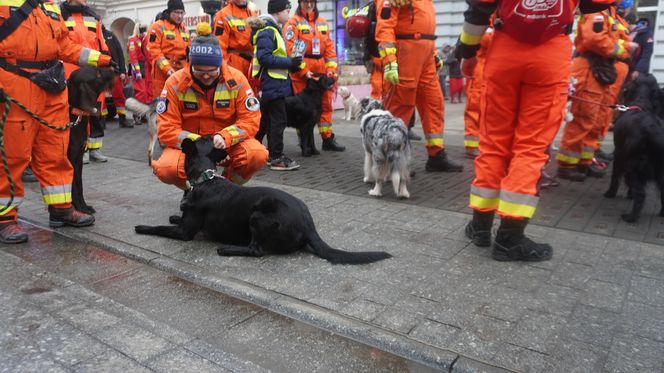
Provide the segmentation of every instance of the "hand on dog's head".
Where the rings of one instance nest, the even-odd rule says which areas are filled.
[[[216,170],[218,164],[226,158],[228,153],[225,149],[218,149],[214,147],[212,136],[204,136],[195,140],[187,139],[183,140],[181,146],[182,150],[185,155],[185,172],[188,179],[196,179],[204,172],[209,169]]]
[[[72,110],[76,109],[83,112],[86,115],[100,115],[95,107],[98,98],[101,92],[111,89],[116,75],[111,68],[101,68],[97,69],[89,67],[82,67],[71,74],[67,82],[68,90],[68,97],[69,105]]]

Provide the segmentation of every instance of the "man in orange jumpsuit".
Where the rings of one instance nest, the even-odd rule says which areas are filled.
[[[61,3],[61,12],[66,26],[69,31],[69,37],[76,43],[88,48],[95,49],[106,55],[110,55],[110,53],[102,33],[102,25],[99,17],[95,14],[93,10],[86,5],[87,0],[69,0],[66,2]],[[103,117],[95,116],[90,116],[85,118],[80,125],[85,126],[89,125],[89,133],[87,137],[87,150],[91,160],[99,162],[107,162],[107,158],[100,152],[103,145],[104,130],[101,121]],[[65,63],[65,74],[67,78],[74,71],[79,67],[73,64]],[[104,104],[104,94],[102,93],[99,98],[97,105],[100,110]],[[74,135],[71,139],[74,143],[69,145],[78,148],[79,146],[77,139],[79,136]],[[74,163],[75,172],[78,166]]]
[[[432,0],[413,1],[411,4],[398,7],[387,0],[377,0],[376,7],[377,14],[376,39],[379,44],[379,53],[382,58],[384,81],[387,93],[384,102],[387,109],[406,123],[410,123],[416,106],[421,117],[428,157],[426,164],[426,171],[459,172],[463,170],[462,165],[449,160],[444,148],[444,111],[443,98],[436,69],[435,54],[435,30],[436,26],[435,13]]]
[[[151,77],[153,94],[154,98],[160,95],[166,80],[172,74],[186,66],[186,50],[190,43],[189,36],[182,22],[185,14],[184,7],[182,0],[169,0],[167,9],[164,11],[165,19],[158,20],[151,25],[149,33],[149,42],[148,49],[151,55],[152,66],[151,67]]]
[[[466,155],[471,158],[475,158],[478,154],[479,140],[479,132],[480,104],[481,94],[484,84],[484,80],[483,73],[486,60],[486,52],[491,42],[493,32],[488,30],[483,36],[480,43],[480,48],[477,53],[476,57],[478,61],[474,71],[474,76],[466,80],[466,95],[467,99],[464,114],[464,125],[465,132],[464,141],[464,145],[466,149]]]
[[[193,40],[189,56],[191,68],[180,70],[169,77],[157,104],[159,141],[166,146],[161,157],[152,163],[155,175],[164,183],[172,184],[186,191],[188,186],[184,168],[184,155],[180,147],[182,141],[186,138],[194,140],[200,136],[213,135],[215,147],[227,150],[229,158],[225,163],[224,177],[238,184],[242,184],[249,180],[251,176],[264,167],[268,157],[267,149],[253,137],[259,129],[260,115],[260,104],[241,71],[222,63],[221,51],[217,38],[211,35],[210,24],[202,23],[197,26],[198,37]]]
[[[592,164],[594,153],[599,147],[599,140],[608,126],[612,110],[603,105],[615,104],[617,95],[627,75],[628,67],[626,62],[630,56],[630,52],[636,49],[636,44],[629,41],[628,28],[615,13],[615,6],[598,13],[581,15],[575,42],[577,56],[573,60],[572,75],[577,81],[575,98],[572,98],[572,112],[574,119],[566,125],[559,152],[556,157],[558,164],[558,177],[574,181],[583,181],[587,176],[600,177],[605,174],[605,170],[595,168]],[[607,80],[601,76],[597,79],[592,71],[591,64],[604,65],[604,68],[614,69],[615,73],[612,79]]]
[[[214,35],[219,39],[225,64],[235,68],[248,76],[253,56],[253,47],[250,40],[252,31],[251,27],[246,22],[246,18],[256,16],[257,12],[248,8],[248,0],[230,0],[227,5],[217,12],[214,18]]]
[[[300,71],[291,74],[293,85],[294,94],[301,92],[306,86],[307,80],[313,78],[315,73],[328,75],[333,78],[337,78],[337,60],[335,44],[330,35],[330,29],[326,20],[320,16],[315,0],[300,0],[295,14],[286,24],[283,30],[287,53],[291,54],[296,40],[304,41],[306,45],[303,64]],[[319,132],[323,140],[322,149],[329,151],[344,151],[345,147],[338,144],[335,139],[332,126],[332,113],[333,91],[327,91],[323,94],[322,103],[322,113],[318,124]]]
[[[148,44],[143,42],[145,41],[147,28],[137,23],[134,29],[134,34],[129,38],[128,43],[129,65],[130,63],[135,95],[136,100],[148,105],[153,98],[152,88],[150,84],[149,63],[149,52],[147,48]]]
[[[108,66],[111,59],[97,51],[75,44],[68,36],[68,32],[57,5],[49,0],[30,11],[24,19],[7,5],[0,2],[0,13],[2,17],[2,26],[11,19],[16,20],[16,28],[0,35],[0,101],[6,101],[5,93],[23,104],[38,116],[51,124],[62,126],[68,123],[67,90],[48,92],[26,77],[28,73],[37,72],[58,66],[58,59],[84,66]],[[71,165],[67,159],[67,147],[69,140],[69,131],[57,131],[42,125],[17,106],[12,103],[4,128],[4,145],[11,177],[15,186],[14,199],[10,201],[9,175],[0,167],[0,243],[18,243],[27,241],[28,233],[17,223],[18,209],[25,195],[21,175],[29,163],[40,184],[44,202],[48,205],[50,217],[49,224],[53,227],[67,225],[79,227],[94,224],[94,217],[74,210],[71,204],[71,192],[73,173]],[[27,6],[27,1],[11,1],[11,8]]]
[[[579,0],[562,0],[546,3],[547,6],[532,6],[529,2],[517,0],[469,0],[469,9],[464,13],[465,22],[456,50],[458,57],[463,58],[462,70],[466,76],[472,76],[477,61],[475,55],[492,13],[498,11],[494,23],[495,31],[491,45],[487,52],[484,73],[486,86],[481,99],[479,156],[475,160],[475,176],[470,191],[470,206],[474,211],[472,220],[466,227],[465,233],[478,246],[491,246],[491,229],[495,211],[500,215],[501,221],[493,246],[492,256],[495,260],[506,261],[513,260],[538,261],[551,259],[553,251],[550,245],[535,243],[524,235],[529,220],[534,214],[539,199],[537,185],[541,170],[548,158],[546,151],[553,140],[562,122],[570,75],[571,42],[568,35],[574,20],[574,12]],[[608,8],[612,0],[580,0],[580,7],[581,13],[592,13]]]

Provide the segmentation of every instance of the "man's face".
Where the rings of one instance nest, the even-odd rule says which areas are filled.
[[[276,21],[280,24],[284,24],[288,21],[291,8],[290,9],[290,6],[285,9],[279,12],[274,14],[274,17]]]
[[[201,82],[205,85],[211,85],[220,75],[220,67],[201,65],[192,65],[191,69],[192,71],[192,75]]]
[[[184,10],[174,10],[172,11],[171,11],[169,16],[171,21],[176,24],[179,24],[183,22],[183,19],[185,15],[186,14]]]

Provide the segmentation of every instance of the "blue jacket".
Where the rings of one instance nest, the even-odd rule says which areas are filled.
[[[268,15],[264,15],[255,20],[251,25],[253,29],[251,40],[253,40],[254,36],[257,31],[262,30],[256,39],[256,57],[262,67],[269,68],[277,68],[288,69],[292,67],[291,58],[275,56],[273,52],[277,46],[274,33],[272,29],[261,30],[267,26],[273,26],[281,32],[281,29],[272,16]],[[290,76],[285,80],[272,78],[268,76],[267,72],[264,68],[260,75],[261,85],[261,99],[265,102],[278,98],[286,97],[292,95],[292,84]],[[276,37],[282,37],[281,34]]]
[[[636,35],[633,40],[635,43],[639,44],[639,50],[635,56],[634,69],[642,73],[649,73],[650,65],[650,61],[653,53],[654,37],[652,29],[648,26],[644,26],[636,28]]]

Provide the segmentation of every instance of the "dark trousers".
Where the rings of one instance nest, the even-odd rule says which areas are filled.
[[[261,143],[265,135],[267,135],[269,158],[274,159],[281,157],[283,154],[284,143],[283,145],[283,134],[287,124],[287,118],[285,102],[285,98],[279,98],[261,103],[261,117],[260,128],[255,137]]]

